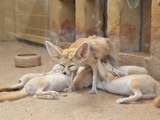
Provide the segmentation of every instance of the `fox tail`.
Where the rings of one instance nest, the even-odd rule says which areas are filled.
[[[0,102],[6,101],[10,101],[22,98],[28,95],[28,94],[25,89],[24,87],[23,89],[22,89],[19,91],[9,92],[0,94]]]
[[[155,106],[160,108],[160,95],[158,98],[157,96],[154,100],[154,104]]]
[[[156,88],[156,90],[158,97],[155,98],[153,102],[155,106],[160,108],[160,85],[157,81]]]

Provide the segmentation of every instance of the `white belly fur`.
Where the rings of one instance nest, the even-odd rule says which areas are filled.
[[[133,93],[131,89],[130,88],[131,85],[134,81],[136,84],[140,89],[143,94],[148,93],[154,93],[154,90],[156,82],[151,76],[147,75],[127,75],[129,76],[122,77],[114,80],[110,82],[104,81],[101,82],[100,80],[98,83],[98,88],[115,94],[126,95],[133,95]]]

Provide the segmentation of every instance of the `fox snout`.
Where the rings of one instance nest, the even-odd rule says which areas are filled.
[[[67,75],[71,75],[71,72],[69,70],[65,70],[65,68],[62,73],[62,74]]]
[[[68,73],[64,71],[63,74],[66,75]]]

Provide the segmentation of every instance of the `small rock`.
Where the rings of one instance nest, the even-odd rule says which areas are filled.
[[[67,94],[63,94],[63,97],[67,97]]]

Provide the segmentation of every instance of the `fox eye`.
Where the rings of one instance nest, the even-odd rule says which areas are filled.
[[[69,68],[74,66],[76,65],[71,65],[67,67],[69,67]]]
[[[71,65],[67,67],[71,70],[69,71],[73,71],[77,70],[77,67],[75,65]]]
[[[65,68],[65,65],[61,64],[60,65]]]

